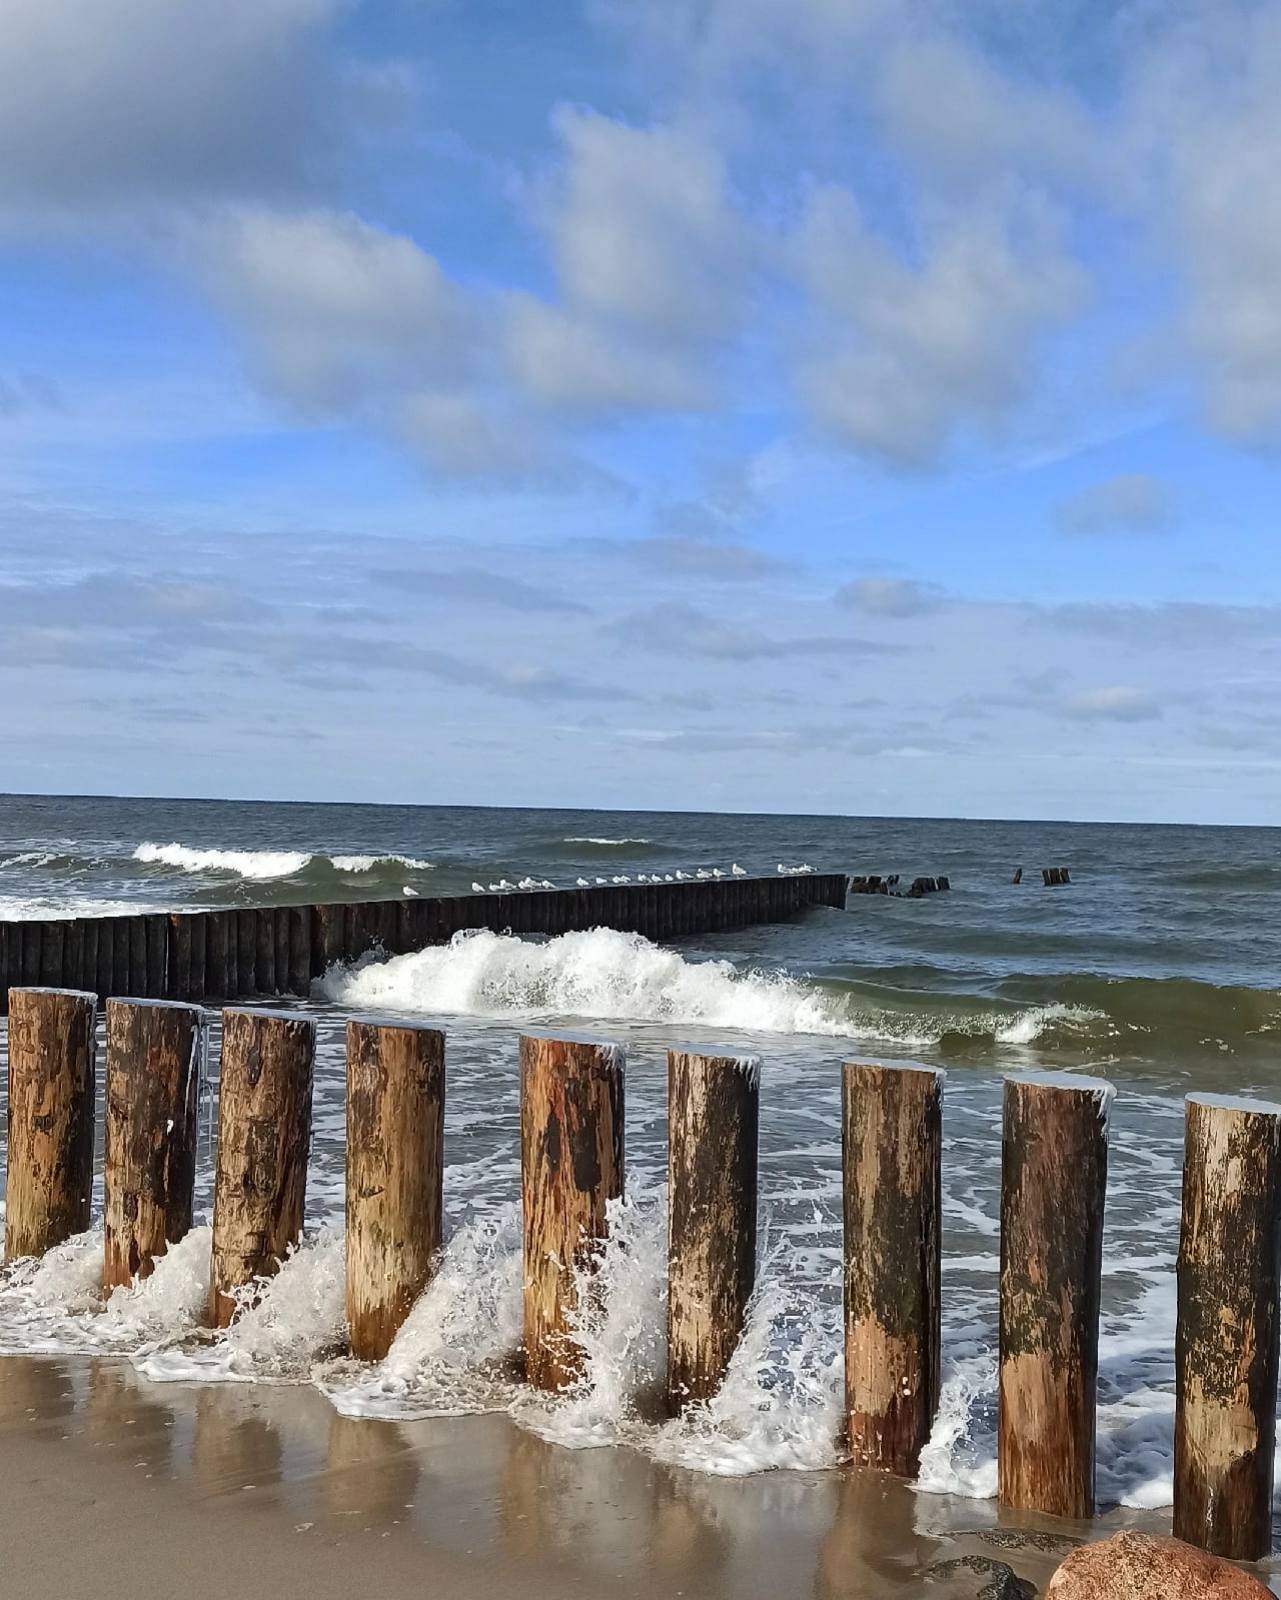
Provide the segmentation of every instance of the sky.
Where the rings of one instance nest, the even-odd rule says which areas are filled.
[[[0,2],[0,789],[414,802],[1262,823],[1281,821],[1281,130],[1281,1],[1055,0],[244,0],[112,1],[34,0]]]

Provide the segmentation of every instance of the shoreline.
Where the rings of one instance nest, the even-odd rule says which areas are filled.
[[[449,1600],[476,1600],[505,1590],[536,1598],[614,1595],[626,1600],[678,1595],[693,1600],[768,1600],[804,1594],[819,1600],[877,1600],[928,1594],[947,1600],[1039,1593],[1068,1548],[1126,1527],[1167,1532],[1165,1513],[1110,1512],[1085,1525],[997,1515],[993,1503],[917,1494],[901,1482],[854,1470],[768,1473],[733,1479],[693,1474],[617,1446],[577,1451],[546,1442],[498,1414],[395,1423],[345,1418],[306,1385],[155,1383],[142,1378],[122,1358],[0,1357],[0,1528],[14,1592],[57,1593],[61,1600],[169,1600],[179,1590],[194,1600],[224,1600],[229,1591],[305,1593],[309,1600],[348,1600],[356,1590],[393,1597],[420,1593],[424,1580]]]

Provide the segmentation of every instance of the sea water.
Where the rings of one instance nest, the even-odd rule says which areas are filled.
[[[308,1382],[345,1415],[400,1419],[501,1409],[538,1435],[575,1449],[622,1442],[668,1462],[716,1475],[835,1466],[840,1461],[840,1061],[900,1058],[948,1068],[944,1117],[944,1394],[917,1490],[985,1498],[995,1491],[995,1354],[1001,1075],[1016,1070],[1093,1074],[1114,1084],[1099,1381],[1099,1498],[1155,1508],[1171,1498],[1175,1260],[1184,1093],[1276,1095],[1275,1034],[1281,1015],[1281,833],[1234,830],[707,815],[455,810],[24,798],[0,801],[0,916],[450,892],[531,878],[565,884],[743,869],[948,874],[953,891],[916,901],[864,896],[784,924],[658,945],[604,928],[545,940],[476,933],[419,953],[331,969],[305,1004],[319,1025],[315,1117],[306,1239],[225,1334],[201,1330],[208,1260],[216,1022],[197,1192],[198,1226],[144,1282],[100,1300],[98,1228],[0,1280],[0,1348],[120,1355],[151,1381]],[[580,1031],[587,1025],[627,1051],[627,1188],[595,1271],[607,1290],[571,1332],[583,1351],[583,1380],[553,1399],[523,1388],[511,1360],[520,1338],[517,1039],[522,1026]],[[384,1363],[364,1367],[343,1356],[343,1018],[364,1011],[434,1018],[449,1032],[445,1255]],[[676,1043],[727,1049],[761,1058],[761,1269],[744,1336],[721,1395],[675,1421],[663,1417],[665,1050]],[[1068,865],[1073,885],[1044,890],[1041,865]]]

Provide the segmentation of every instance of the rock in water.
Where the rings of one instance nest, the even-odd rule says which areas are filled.
[[[1271,1592],[1254,1577],[1225,1560],[1210,1555],[1177,1539],[1153,1537],[1126,1531],[1100,1542],[1083,1545],[1071,1553],[1054,1573],[1046,1590],[1046,1600],[1272,1600]]]

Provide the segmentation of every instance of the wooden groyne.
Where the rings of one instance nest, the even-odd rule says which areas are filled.
[[[1224,1557],[1258,1560],[1270,1552],[1281,1283],[1281,1105],[1194,1095],[1188,1100],[1177,1288],[1174,1527],[1179,1536]],[[1077,1519],[1093,1515],[1100,1295],[1111,1085],[1071,1074],[1023,1074],[1005,1079],[1000,1202],[998,1497],[1003,1507]],[[845,1409],[849,1458],[862,1466],[913,1474],[938,1406],[941,1305],[949,1286],[940,1254],[943,1073],[915,1066],[848,1062],[842,1070]],[[583,1357],[572,1330],[608,1290],[593,1269],[610,1228],[610,1202],[625,1194],[625,1052],[615,1044],[528,1035],[519,1040],[521,1175],[525,1373],[531,1385],[558,1391],[575,1381]],[[743,1332],[757,1267],[757,1133],[762,1085],[756,1058],[673,1050],[668,1055],[668,1407],[672,1414],[716,1396]],[[363,1020],[348,1027],[347,1304],[352,1353],[370,1359],[385,1353],[440,1258],[447,1039],[437,1029]],[[207,1320],[215,1328],[232,1322],[301,1237],[311,1133],[315,1021],[300,1010],[224,1010]],[[192,1224],[192,1064],[207,1047],[208,1016],[190,1005],[113,997],[108,1007],[104,1289],[146,1274]],[[89,1226],[97,1100],[95,995],[33,987],[10,994],[6,1257],[38,1256]]]
[[[656,941],[784,920],[815,906],[845,907],[848,881],[844,874],[799,874],[462,895],[171,912],[0,923],[0,996],[13,987],[46,986],[90,992],[103,1001],[110,995],[189,1001],[308,995],[312,981],[337,962],[351,962],[376,949],[395,956],[446,942],[464,929],[552,936],[604,927],[639,934]]]

